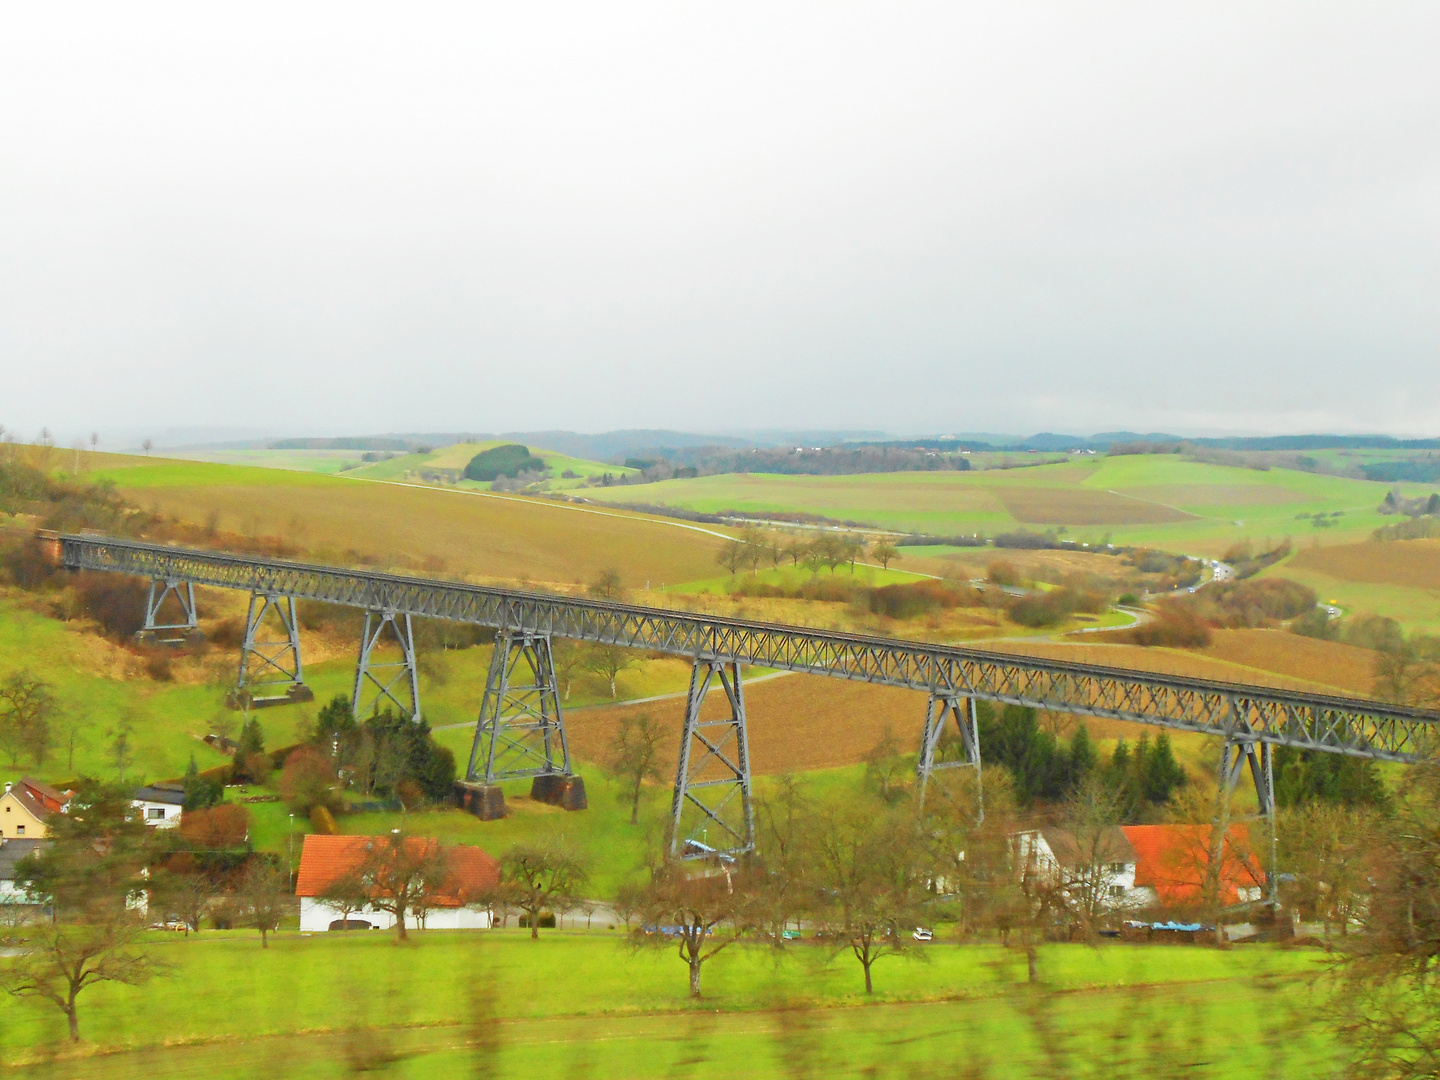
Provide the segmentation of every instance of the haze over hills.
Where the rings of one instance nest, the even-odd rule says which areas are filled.
[[[1048,432],[1025,436],[986,432],[963,432],[904,438],[877,431],[833,430],[776,430],[717,433],[654,429],[624,429],[595,433],[555,430],[490,433],[464,432],[393,433],[332,437],[251,438],[203,442],[154,440],[157,450],[202,451],[284,449],[383,451],[402,451],[425,447],[438,448],[456,443],[502,439],[598,461],[617,460],[636,455],[664,456],[664,452],[714,447],[735,450],[770,447],[863,445],[920,448],[1062,452],[1073,450],[1103,451],[1123,443],[1181,444],[1230,450],[1263,451],[1341,449],[1440,450],[1440,439],[1401,439],[1386,435],[1346,435],[1324,434],[1264,436],[1197,436],[1163,432],[1109,431],[1086,436]]]

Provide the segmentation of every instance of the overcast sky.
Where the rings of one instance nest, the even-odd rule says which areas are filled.
[[[1343,431],[1440,434],[1440,3],[1279,3],[699,4],[6,4],[0,14],[0,423],[26,436],[47,425],[64,439],[192,426],[298,434],[531,429],[858,427],[898,432],[1167,430],[1181,433]]]

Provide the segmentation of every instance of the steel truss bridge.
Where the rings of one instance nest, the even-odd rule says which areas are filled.
[[[1214,735],[1222,740],[1221,777],[1232,788],[1248,763],[1263,815],[1274,818],[1272,747],[1285,746],[1400,762],[1415,762],[1430,754],[1440,714],[1380,702],[1145,672],[1018,655],[656,609],[606,601],[536,593],[85,535],[51,537],[65,568],[148,577],[152,584],[144,635],[163,642],[199,632],[193,589],[198,585],[247,591],[252,595],[235,694],[246,705],[305,700],[294,600],[317,601],[362,609],[366,614],[352,701],[358,716],[389,706],[418,719],[421,712],[411,619],[421,617],[495,628],[496,643],[466,776],[465,805],[484,816],[504,811],[498,781],[531,776],[536,794],[576,809],[584,804],[583,786],[571,771],[551,649],[553,638],[685,656],[694,662],[672,804],[672,852],[751,850],[755,834],[741,665],[805,673],[917,690],[928,695],[918,765],[920,788],[937,769],[972,768],[978,785],[981,757],[974,702],[984,700]],[[954,760],[943,760],[942,737],[952,716],[956,732]],[[161,608],[167,594],[178,599],[179,621],[164,624]],[[713,688],[726,698],[720,713],[700,708]],[[278,612],[278,633],[265,640],[265,612]],[[716,829],[717,844],[695,843],[701,827]]]

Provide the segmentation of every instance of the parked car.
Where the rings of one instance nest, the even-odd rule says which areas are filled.
[[[933,941],[933,931],[929,929],[921,927],[917,927],[914,931],[912,937],[918,942],[929,942]]]

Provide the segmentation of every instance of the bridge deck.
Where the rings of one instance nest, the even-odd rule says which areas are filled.
[[[531,630],[561,637],[922,690],[932,694],[974,698],[1214,734],[1241,741],[1255,741],[1411,763],[1430,755],[1440,714],[1340,695],[1316,694],[948,646],[673,611],[608,602],[85,535],[60,536],[62,563],[72,569],[115,572],[501,628]]]

